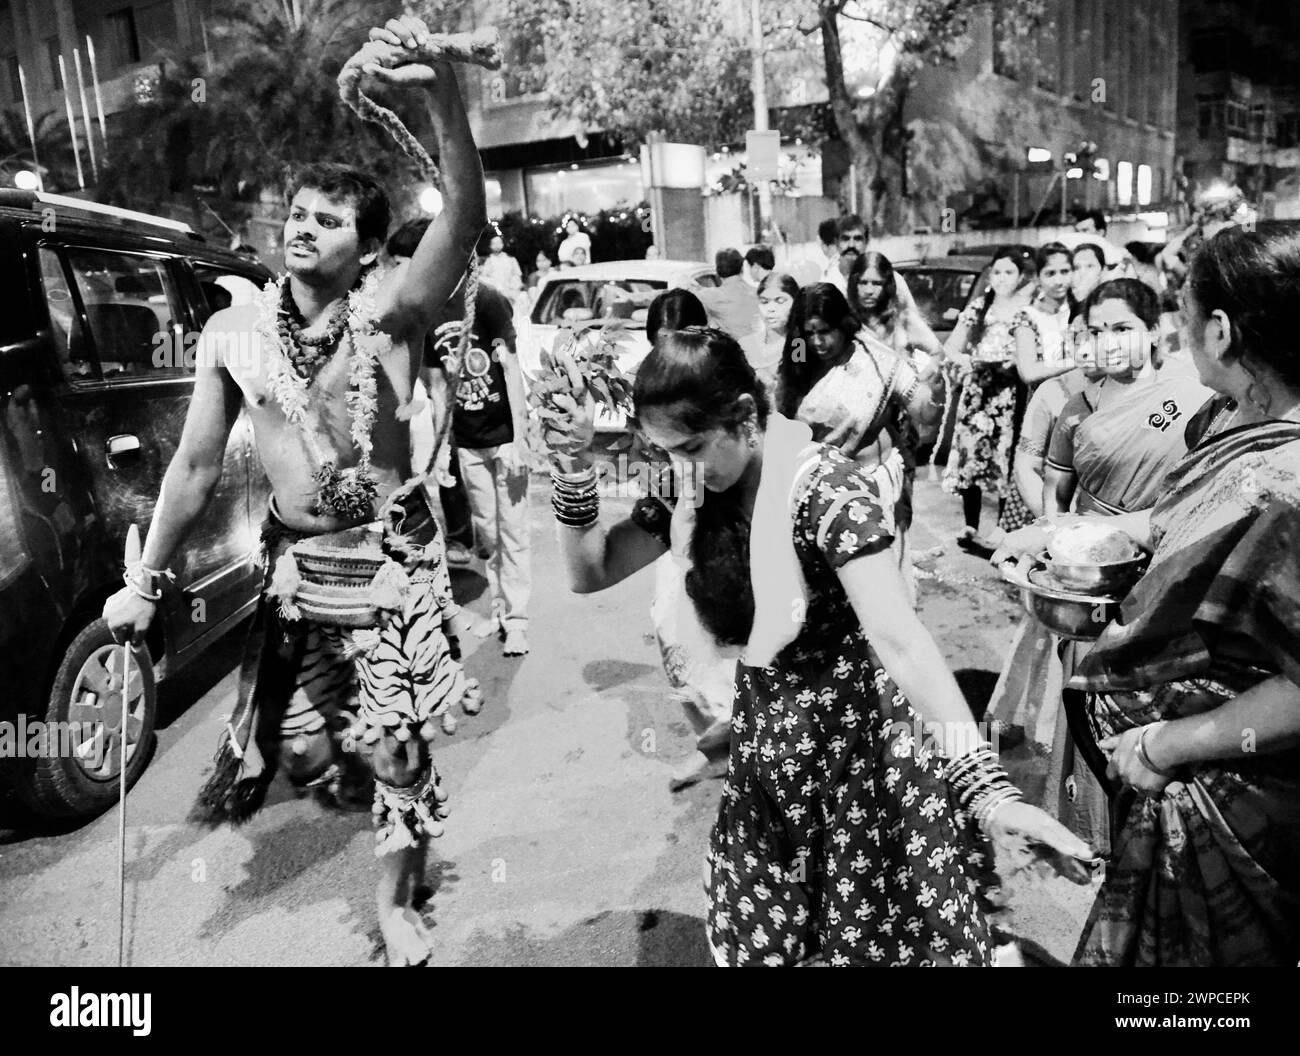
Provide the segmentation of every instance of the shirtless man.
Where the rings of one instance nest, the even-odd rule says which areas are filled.
[[[384,192],[370,176],[338,165],[310,165],[293,187],[283,234],[287,289],[299,316],[296,332],[276,334],[275,314],[259,303],[219,310],[204,327],[194,392],[178,449],[165,475],[140,564],[128,570],[126,586],[105,603],[104,617],[117,640],[142,641],[153,617],[159,579],[218,486],[227,438],[242,408],[248,413],[273,494],[274,531],[297,540],[374,521],[382,504],[411,476],[409,423],[397,414],[408,402],[422,359],[424,333],[461,278],[486,221],[483,174],[451,66],[422,64],[411,53],[427,30],[419,18],[390,19],[352,59],[377,81],[411,91],[424,91],[438,144],[445,206],[408,261],[386,273],[372,272],[388,228],[389,208]],[[418,964],[429,956],[427,937],[410,905],[430,833],[440,831],[430,817],[436,780],[426,746],[432,726],[408,722],[371,727],[365,735],[378,789],[398,794],[418,787],[427,798],[421,824],[402,829],[383,853],[376,903],[390,964]],[[368,460],[355,442],[357,422],[348,401],[354,362],[360,346],[380,348],[373,371],[375,403]],[[389,339],[375,338],[338,309],[362,279],[369,319]],[[328,498],[318,473],[332,462],[338,479],[361,484],[348,501]],[[283,391],[306,382],[306,413],[301,425],[289,420]],[[437,634],[436,653],[411,651],[443,666],[446,642]],[[324,724],[307,702],[305,728],[320,734]],[[293,753],[299,757],[318,747],[306,737],[297,739]],[[265,659],[257,671],[259,707],[263,707]],[[305,689],[289,672],[289,686],[296,695]],[[295,663],[306,664],[299,644]]]

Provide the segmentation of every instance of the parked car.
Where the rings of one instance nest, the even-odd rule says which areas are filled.
[[[631,260],[598,263],[550,271],[538,291],[536,300],[519,337],[517,348],[526,384],[541,371],[540,356],[542,349],[551,349],[559,332],[589,320],[619,320],[626,331],[626,351],[619,359],[619,367],[631,376],[650,349],[644,333],[648,304],[662,291],[691,283],[715,287],[719,282],[710,264],[698,262],[663,260]],[[602,409],[597,416],[596,427],[599,432],[619,432],[627,427],[624,414],[608,414]]]
[[[97,732],[34,758],[21,749],[0,760],[0,776],[40,815],[87,818],[117,801],[122,701],[122,649],[115,646],[100,615],[105,598],[121,587],[125,536],[132,523],[147,531],[164,472],[176,449],[194,384],[193,338],[213,311],[248,296],[271,276],[259,263],[208,244],[184,224],[58,196],[0,190],[0,276],[7,310],[0,314],[0,685],[0,723],[84,723]],[[138,779],[152,751],[158,682],[199,657],[224,633],[253,611],[261,581],[255,565],[256,530],[269,490],[243,415],[230,434],[220,488],[172,566],[177,580],[166,586],[145,650],[149,662],[131,665],[127,738],[128,783]]]
[[[896,272],[904,277],[922,315],[939,338],[944,340],[952,330],[961,311],[987,288],[990,259],[981,255],[962,256],[951,255],[896,265]]]

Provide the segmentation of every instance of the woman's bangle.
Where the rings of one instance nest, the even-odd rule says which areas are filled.
[[[1160,777],[1173,777],[1177,771],[1162,768],[1153,763],[1145,744],[1147,735],[1156,727],[1165,725],[1164,721],[1160,721],[1143,726],[1139,734],[1137,745],[1137,753],[1143,766]]]

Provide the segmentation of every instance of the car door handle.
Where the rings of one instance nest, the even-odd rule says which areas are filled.
[[[116,470],[115,459],[130,456],[139,456],[141,449],[140,439],[135,435],[131,434],[120,434],[109,437],[105,448],[108,465]]]

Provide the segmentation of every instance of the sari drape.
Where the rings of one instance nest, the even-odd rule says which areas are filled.
[[[1099,739],[1154,721],[1209,711],[1279,673],[1300,686],[1300,424],[1270,422],[1226,430],[1201,441],[1170,475],[1151,519],[1155,553],[1149,570],[1080,667],[1072,684],[1090,692],[1091,722]],[[1115,859],[1080,939],[1075,963],[1141,965],[1294,965],[1300,956],[1300,749],[1197,763],[1157,796],[1139,795],[1117,840]]]

